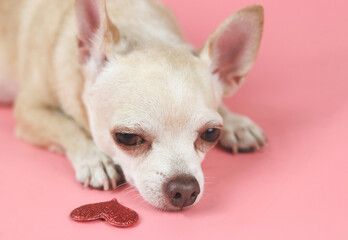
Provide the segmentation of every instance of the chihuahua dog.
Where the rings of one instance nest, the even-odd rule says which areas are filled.
[[[209,38],[203,48],[197,51],[185,41],[172,13],[160,3],[154,0],[10,0],[0,0],[0,98],[3,103],[14,101],[14,110],[17,123],[16,133],[18,137],[31,143],[66,155],[74,167],[78,181],[93,188],[114,189],[122,177],[137,188],[143,198],[152,205],[163,210],[180,210],[197,203],[203,194],[204,182],[201,164],[207,151],[219,141],[221,145],[232,152],[257,150],[266,145],[266,138],[260,128],[248,118],[228,111],[222,104],[222,99],[231,95],[238,89],[254,62],[258,50],[263,28],[263,8],[258,5],[249,6],[228,17]]]

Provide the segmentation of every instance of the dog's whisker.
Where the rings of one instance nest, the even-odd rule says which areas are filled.
[[[121,187],[129,183],[125,182],[123,183],[122,183],[118,185],[117,185],[116,189]]]
[[[131,189],[135,189],[135,187],[134,186],[130,186],[125,189],[125,191],[127,191]]]
[[[125,191],[125,194],[127,194],[131,193],[135,191],[134,189],[127,189],[129,190]]]
[[[138,193],[138,190],[136,189],[130,189],[124,193],[126,194],[124,195],[131,195],[135,193]]]
[[[137,189],[132,189],[127,192],[124,194],[128,195],[132,194],[137,193]]]
[[[125,194],[128,194],[130,190],[131,191],[133,189],[128,189],[123,191]]]
[[[133,185],[130,185],[126,188],[124,189],[127,190],[131,188],[135,188],[134,187]]]
[[[205,176],[204,179],[217,179],[217,177],[213,176]]]
[[[134,186],[130,186],[125,189],[125,191],[127,191],[131,190],[135,188]]]

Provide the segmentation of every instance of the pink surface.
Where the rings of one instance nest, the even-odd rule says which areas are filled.
[[[200,203],[187,211],[172,213],[157,211],[144,202],[137,192],[124,187],[115,191],[104,192],[96,190],[84,189],[75,179],[71,164],[63,157],[34,147],[13,137],[15,125],[10,108],[0,108],[0,214],[0,239],[167,239],[283,239],[348,239],[348,25],[348,2],[344,0],[328,1],[316,0],[277,1],[266,0],[257,2],[264,5],[266,18],[264,34],[258,59],[241,90],[227,102],[232,110],[249,116],[262,126],[270,139],[269,147],[257,153],[233,156],[219,149],[213,149],[208,155],[203,165],[207,181],[205,194]],[[232,1],[164,0],[176,13],[189,40],[199,47],[221,21],[235,10],[256,2],[236,0]],[[102,222],[88,223],[76,223],[69,219],[69,212],[82,204],[110,200],[116,196],[120,202],[140,213],[140,223],[131,229],[118,229]]]

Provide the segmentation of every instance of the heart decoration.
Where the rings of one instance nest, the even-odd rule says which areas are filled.
[[[76,221],[80,221],[85,222],[83,221],[102,220],[106,220],[110,224],[114,226],[121,227],[128,227],[134,225],[138,220],[138,214],[134,211],[122,205],[118,202],[116,198],[115,198],[110,201],[91,204],[84,205],[73,210],[70,215],[72,219]]]

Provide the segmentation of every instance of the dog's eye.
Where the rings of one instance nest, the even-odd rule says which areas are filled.
[[[216,128],[211,128],[205,131],[205,132],[201,134],[200,138],[205,141],[208,142],[215,142],[220,136],[220,129]]]
[[[115,133],[115,137],[118,143],[128,146],[134,146],[139,145],[145,142],[145,140],[138,135],[129,133]]]

